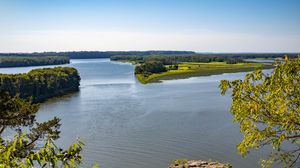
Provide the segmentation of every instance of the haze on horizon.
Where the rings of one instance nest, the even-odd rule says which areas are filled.
[[[103,51],[156,50],[185,50],[203,52],[300,52],[300,0],[247,0],[243,1],[237,0],[163,0],[116,0],[104,1],[88,0],[84,1],[78,0],[67,0],[63,1],[57,0],[46,1],[34,0],[0,0],[0,52],[33,52],[56,51]]]

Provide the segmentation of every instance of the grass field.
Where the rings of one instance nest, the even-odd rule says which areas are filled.
[[[178,70],[168,70],[167,72],[151,74],[150,76],[145,76],[141,74],[136,74],[137,79],[142,83],[144,84],[154,82],[158,82],[161,80],[181,79],[196,76],[202,76],[215,75],[225,73],[240,72],[244,72],[251,71],[257,69],[269,69],[274,67],[270,64],[256,63],[245,63],[231,64],[227,64],[223,62],[213,62],[209,63],[193,62],[185,62],[177,64],[179,66]]]

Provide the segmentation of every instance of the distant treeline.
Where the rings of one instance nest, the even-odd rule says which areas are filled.
[[[32,70],[28,73],[20,74],[0,74],[0,92],[7,92],[11,95],[15,95],[19,94],[21,98],[28,98],[32,96],[33,102],[39,102],[47,99],[48,98],[56,96],[61,95],[67,92],[76,91],[79,89],[80,80],[80,76],[75,68],[65,67],[59,67],[55,68],[51,68],[37,69]]]
[[[283,57],[287,54],[188,54],[184,55],[161,55],[139,56],[135,55],[127,56],[112,56],[110,59],[114,61],[133,61],[139,63],[149,62],[153,61],[157,61],[161,62],[165,65],[169,65],[174,64],[180,62],[226,62],[230,64],[232,64],[240,62],[244,62],[243,59],[267,58],[285,58]],[[297,54],[288,54],[288,56],[292,58],[297,56]]]
[[[109,58],[116,55],[122,56],[131,55],[143,56],[152,55],[174,55],[191,54],[195,54],[195,52],[187,51],[102,51],[76,51],[72,52],[52,52],[32,53],[0,53],[0,57],[2,56],[9,57],[13,56],[14,58],[15,56],[22,57],[36,57],[55,56],[63,56],[68,57],[72,59],[78,59],[97,58]]]
[[[0,57],[0,67],[20,67],[33,66],[52,65],[66,64],[70,62],[70,60],[68,57],[54,56],[36,57],[26,57],[10,56],[6,56],[4,57]]]
[[[111,57],[111,60],[116,61],[133,61],[137,63],[154,62],[160,62],[164,64],[165,65],[170,65],[175,64],[181,62],[226,62],[232,64],[240,62],[243,62],[243,59],[232,57],[220,56],[216,56],[196,55],[184,55],[174,56],[157,55],[155,56],[115,56]]]

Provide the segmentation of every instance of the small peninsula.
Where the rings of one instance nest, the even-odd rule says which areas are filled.
[[[244,72],[251,71],[257,69],[269,69],[274,67],[270,64],[258,63],[244,63],[228,64],[224,62],[212,62],[208,63],[196,62],[182,62],[175,65],[166,65],[164,71],[151,73],[147,72],[142,72],[135,71],[135,74],[138,80],[143,84],[145,84],[155,82],[159,82],[160,80],[164,80],[181,79],[196,76],[203,76],[216,75],[225,73]],[[138,67],[141,65],[137,66]]]
[[[166,80],[179,79],[197,76],[201,76],[216,75],[224,73],[243,72],[251,71],[257,69],[268,69],[273,68],[272,63],[247,62],[243,59],[252,58],[264,58],[266,55],[248,56],[224,55],[209,55],[195,54],[193,55],[163,55],[141,56],[117,56],[111,57],[111,61],[127,62],[131,63],[135,65],[135,69],[134,73],[139,82],[143,84],[158,82],[162,80]]]

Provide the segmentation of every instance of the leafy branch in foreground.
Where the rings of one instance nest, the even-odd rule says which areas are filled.
[[[238,152],[245,156],[252,149],[257,149],[270,144],[274,150],[268,159],[262,161],[262,166],[265,167],[271,166],[275,162],[282,164],[283,167],[293,167],[295,166],[300,155],[300,56],[295,59],[288,59],[283,63],[277,62],[274,71],[270,74],[265,74],[260,70],[255,71],[246,75],[244,80],[236,80],[232,81],[222,80],[220,84],[221,93],[223,96],[230,87],[232,90],[232,104],[230,110],[234,118],[234,122],[240,123],[240,131],[245,135],[241,143],[237,145]],[[283,144],[287,144],[289,150],[283,150]]]
[[[60,131],[58,130],[60,126],[59,119],[55,117],[51,120],[41,123],[36,122],[35,115],[39,107],[37,104],[32,104],[30,100],[26,100],[22,99],[17,96],[11,96],[6,92],[1,92],[0,95],[0,167],[25,167],[23,168],[32,167],[77,167],[81,160],[81,154],[83,143],[79,141],[76,143],[71,145],[67,150],[57,147],[54,142],[59,136]],[[9,129],[11,133],[15,132],[14,138],[10,139],[3,135],[6,129]],[[24,129],[29,130],[31,133],[25,133]]]
[[[56,146],[52,138],[47,139],[44,145],[38,149],[32,150],[28,154],[21,153],[26,150],[26,145],[30,140],[25,133],[14,137],[14,139],[4,144],[0,144],[0,167],[25,167],[23,168],[32,167],[37,167],[35,166],[44,167],[77,167],[80,163],[81,158],[80,153],[82,151],[83,143],[79,141],[75,144],[71,145],[68,150],[64,150]]]

